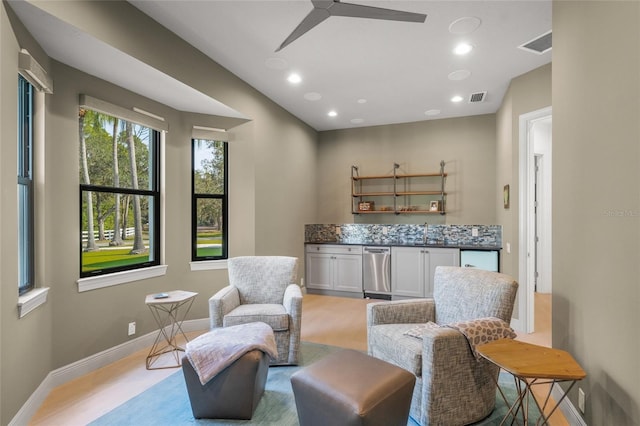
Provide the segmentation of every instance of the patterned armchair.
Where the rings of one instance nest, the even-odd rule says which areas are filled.
[[[368,304],[367,310],[368,354],[397,365],[413,373],[417,378],[413,395],[410,414],[420,425],[463,425],[476,422],[488,416],[495,406],[496,390],[495,380],[500,370],[487,361],[475,357],[465,336],[458,330],[444,325],[490,317],[496,317],[508,323],[511,317],[518,284],[509,275],[469,268],[447,267],[436,267],[434,279],[434,299],[416,299]],[[416,324],[432,322],[443,327],[423,327],[421,339],[405,334],[416,328]]]
[[[209,299],[210,323],[211,328],[231,326],[252,322],[264,322],[273,328],[279,356],[277,360],[271,361],[271,365],[292,364],[299,364],[299,354],[302,302],[302,291],[296,283],[298,259],[293,257],[267,256],[247,256],[228,259],[229,286],[223,288]]]

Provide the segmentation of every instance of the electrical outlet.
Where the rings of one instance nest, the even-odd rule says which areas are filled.
[[[382,229],[382,231],[383,235],[387,235],[388,233],[388,227],[386,226],[385,225]]]
[[[336,236],[337,235],[341,235],[341,228],[340,226],[336,226],[335,229]]]
[[[130,336],[135,334],[136,330],[136,323],[134,322],[130,322],[128,325],[128,335]]]
[[[580,388],[578,388],[578,407],[582,414],[586,413],[585,412],[585,395],[584,391]]]
[[[472,237],[478,237],[478,228],[474,227],[472,229]]]

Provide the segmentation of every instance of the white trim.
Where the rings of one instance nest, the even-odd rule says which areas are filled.
[[[162,121],[145,114],[116,105],[84,94],[80,94],[79,99],[79,106],[82,107],[117,117],[121,119],[143,125],[157,130],[168,131],[169,129],[168,123],[162,119]]]
[[[558,408],[562,413],[570,426],[587,426],[587,424],[579,413],[577,409],[571,402],[568,397],[565,397]],[[559,384],[554,384],[551,395],[555,402],[560,399],[564,393]]]
[[[79,292],[88,291],[122,284],[165,275],[168,265],[159,265],[146,268],[142,268],[133,270],[119,272],[92,277],[83,278],[77,279],[78,289]]]
[[[229,142],[229,134],[223,129],[210,128],[202,126],[198,126],[194,125],[192,131],[192,139],[199,139],[216,141],[220,141]]]
[[[227,269],[227,260],[214,260],[212,261],[194,261],[190,262],[190,270],[193,271],[212,270],[216,270]]]
[[[53,94],[53,80],[44,69],[29,53],[26,49],[22,49],[19,53],[19,72],[38,90],[48,94]]]
[[[38,288],[34,289],[19,297],[17,306],[18,308],[19,318],[22,318],[35,309],[39,306],[46,303],[49,289],[49,286],[44,288]]]
[[[55,388],[70,381],[103,367],[152,345],[159,329],[131,340],[50,372],[10,422],[8,426],[16,426],[28,424],[30,420],[45,400],[49,393]],[[182,328],[184,332],[209,330],[209,318],[183,321]]]
[[[521,287],[524,291],[518,295],[518,317],[519,327],[515,330],[523,332],[532,333],[534,325],[533,293],[535,283],[532,277],[535,269],[533,264],[534,260],[531,254],[533,250],[532,245],[535,241],[533,217],[527,213],[533,209],[534,198],[533,187],[535,176],[534,177],[533,145],[529,139],[529,130],[533,121],[552,115],[552,107],[547,107],[520,115],[519,120],[519,235],[519,275],[518,280]]]

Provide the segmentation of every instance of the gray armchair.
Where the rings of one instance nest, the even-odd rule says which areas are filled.
[[[269,256],[247,256],[228,259],[229,286],[223,288],[209,299],[210,321],[211,328],[231,326],[252,322],[264,322],[273,329],[279,355],[278,359],[270,362],[273,364],[298,364],[299,360],[300,331],[301,327],[302,295],[301,289],[296,283],[298,259],[293,257]]]
[[[447,267],[436,267],[434,279],[434,297],[430,299],[416,299],[368,304],[367,311],[368,354],[399,366],[413,373],[417,378],[414,390],[410,414],[420,425],[463,425],[476,422],[488,416],[496,405],[496,386],[494,381],[500,370],[486,360],[479,360],[475,357],[465,336],[454,328],[444,327],[425,328],[421,339],[404,334],[420,323],[432,322],[443,325],[489,317],[495,317],[510,322],[518,284],[513,278],[503,274],[469,268]]]

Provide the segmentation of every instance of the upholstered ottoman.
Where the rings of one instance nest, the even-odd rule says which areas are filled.
[[[356,426],[406,426],[416,377],[404,369],[354,350],[344,350],[328,356],[293,375],[291,379],[299,420],[301,426]]]
[[[278,355],[273,330],[269,325],[261,322],[255,322],[233,326],[213,329],[187,343],[182,363],[182,367],[194,418],[250,419],[264,391],[268,373],[269,357],[276,360]]]
[[[204,385],[201,384],[198,376],[187,356],[182,358],[182,367],[194,418],[235,419],[242,419],[247,420],[251,418],[264,392],[268,373],[269,361],[268,356],[260,350],[254,350],[246,353],[218,374]]]

